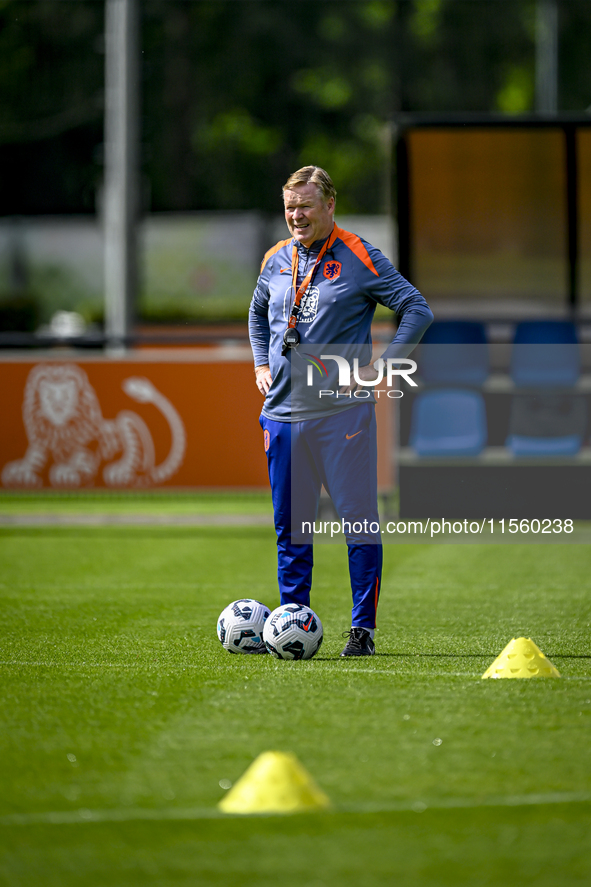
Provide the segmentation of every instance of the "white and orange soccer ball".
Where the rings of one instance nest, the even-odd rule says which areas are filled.
[[[260,602],[253,599],[241,599],[233,602],[224,609],[218,618],[217,629],[218,637],[223,646],[228,652],[249,654],[266,653],[267,651],[263,638],[263,628],[266,620],[270,614],[270,609]]]
[[[279,607],[272,612],[266,621],[263,632],[263,638],[269,653],[280,659],[310,659],[318,652],[323,640],[323,628],[320,620],[313,610],[306,606],[298,604],[287,604]]]

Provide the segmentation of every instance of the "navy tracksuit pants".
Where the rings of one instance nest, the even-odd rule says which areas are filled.
[[[281,604],[300,603],[309,606],[313,563],[313,550],[310,533],[302,533],[302,524],[315,522],[322,484],[331,497],[339,517],[343,521],[348,549],[349,569],[353,601],[352,626],[374,629],[381,582],[382,548],[377,505],[377,446],[375,408],[373,404],[363,403],[326,417],[290,423],[273,421],[261,415],[273,502],[278,552],[278,577]]]

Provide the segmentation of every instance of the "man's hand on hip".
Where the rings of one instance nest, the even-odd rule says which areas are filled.
[[[268,392],[272,383],[272,378],[269,365],[258,365],[255,369],[256,384],[260,392],[265,396]]]
[[[358,368],[357,377],[364,382],[376,381],[378,377],[378,373],[372,364],[371,364]],[[358,382],[354,378],[353,374],[351,374],[350,385],[341,389],[340,392],[346,394],[359,388]]]

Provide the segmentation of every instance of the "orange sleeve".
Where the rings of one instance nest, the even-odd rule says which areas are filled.
[[[337,237],[343,241],[346,245],[372,273],[379,277],[379,274],[374,265],[368,252],[360,238],[356,235],[350,232],[344,230],[335,225],[337,232]]]
[[[277,243],[265,253],[261,266],[260,272],[261,274],[268,260],[284,246],[291,242],[291,238],[286,239]]]

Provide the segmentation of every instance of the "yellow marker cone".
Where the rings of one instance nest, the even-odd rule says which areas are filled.
[[[326,809],[330,804],[328,797],[317,787],[310,775],[293,754],[280,752],[266,752],[259,755],[218,805],[223,812],[244,814],[259,813],[292,813],[322,809]]]
[[[511,641],[482,675],[482,679],[491,678],[521,678],[544,677],[561,677],[555,666],[550,662],[533,641],[522,637]]]

